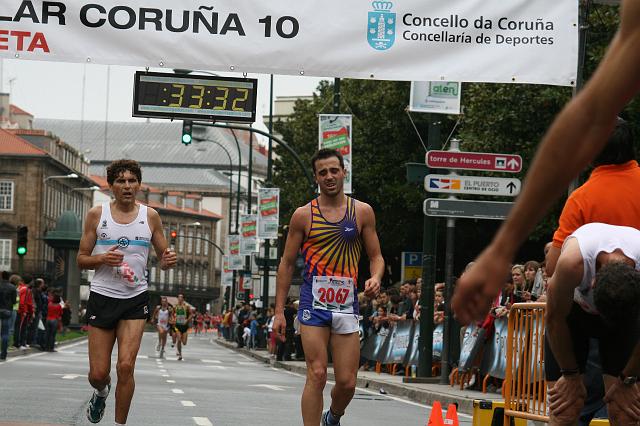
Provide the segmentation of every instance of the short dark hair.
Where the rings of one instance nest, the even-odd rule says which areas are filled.
[[[4,271],[1,272],[1,279],[8,281],[11,275],[11,272],[2,270]]]
[[[314,174],[316,171],[315,165],[318,160],[328,159],[329,158],[334,157],[338,158],[341,167],[344,169],[344,159],[342,155],[339,151],[332,149],[322,148],[313,155],[311,159],[311,164]]]
[[[607,143],[607,144],[593,162],[593,166],[608,165],[619,165],[635,159],[632,133],[630,127],[624,119],[618,117],[615,127]]]
[[[106,169],[107,173],[107,181],[109,185],[112,185],[119,176],[126,171],[128,171],[136,176],[138,180],[138,182],[142,182],[142,174],[141,170],[140,165],[137,161],[133,160],[125,159],[120,159],[112,162]]]
[[[625,325],[634,326],[638,320],[640,312],[640,273],[628,264],[621,262],[613,262],[602,266],[596,275],[594,293],[594,300],[596,308],[606,322],[620,326]]]

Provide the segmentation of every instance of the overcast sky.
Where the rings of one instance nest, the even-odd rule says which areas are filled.
[[[128,121],[143,120],[131,117],[132,105],[133,83],[135,71],[144,69],[135,67],[109,66],[93,64],[86,65],[80,64],[4,59],[0,59],[1,92],[11,92],[11,103],[33,114],[36,118],[81,119],[90,120]],[[274,96],[298,96],[311,95],[322,78],[294,76],[274,76]],[[251,74],[247,77],[258,78],[257,120],[269,113],[269,75]],[[82,99],[83,75],[85,75],[85,94],[84,109]],[[220,75],[242,77],[236,73],[220,73]],[[109,80],[108,103],[106,98],[107,88]],[[156,69],[152,71],[172,71]]]

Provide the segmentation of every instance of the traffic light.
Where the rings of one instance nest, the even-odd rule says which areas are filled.
[[[17,228],[17,241],[16,252],[19,256],[23,256],[27,254],[28,248],[27,250],[28,236],[28,227],[24,225],[19,225]]]
[[[173,230],[171,230],[170,233],[170,243],[173,247],[176,243],[177,235],[177,231]]]
[[[184,120],[183,122],[182,133],[182,138],[181,140],[184,145],[188,145],[191,144],[192,140],[192,131],[193,125],[191,120]]]

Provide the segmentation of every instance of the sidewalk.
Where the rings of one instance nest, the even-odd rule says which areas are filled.
[[[33,347],[27,347],[27,349],[23,351],[16,348],[10,344],[7,354],[7,358],[9,358],[27,355],[35,353],[39,353],[44,352],[35,346]],[[64,341],[60,342],[56,342],[55,349],[58,350],[65,347],[66,345],[77,342],[83,340],[88,339],[88,336],[82,336]]]
[[[378,374],[374,371],[358,371],[357,387],[378,391],[382,388],[387,394],[404,398],[419,403],[430,405],[437,400],[445,407],[451,403],[458,403],[458,411],[469,415],[473,415],[473,401],[478,399],[483,400],[502,400],[501,395],[494,393],[483,393],[478,391],[460,390],[458,386],[454,387],[438,384],[424,384],[402,383],[403,376],[392,376],[386,373]],[[228,342],[221,338],[211,338],[218,344],[279,368],[300,374],[306,375],[306,365],[304,361],[276,361],[270,358],[266,350],[258,350],[238,349],[235,342]],[[328,372],[328,379],[334,381],[333,368],[329,365]]]

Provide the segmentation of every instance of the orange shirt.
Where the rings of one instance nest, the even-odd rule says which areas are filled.
[[[561,248],[564,240],[578,228],[587,223],[599,222],[613,225],[628,226],[640,229],[640,194],[638,190],[640,186],[640,168],[637,161],[633,160],[620,165],[607,165],[596,167],[586,182],[569,196],[559,219],[559,226],[553,237],[553,247]]]

